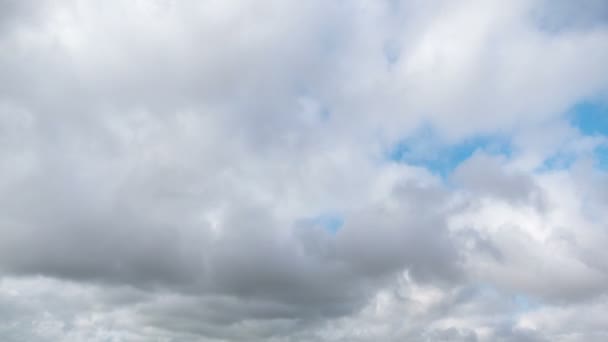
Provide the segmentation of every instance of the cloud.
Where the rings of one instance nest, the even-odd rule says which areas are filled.
[[[585,115],[581,102],[603,109],[608,87],[608,30],[601,1],[587,0],[575,8],[563,1],[379,1],[375,2],[181,1],[88,2],[68,0],[56,2],[0,1],[0,251],[0,339],[8,341],[566,341],[601,340],[607,333],[600,321],[573,314],[588,309],[602,317],[608,281],[606,258],[607,180],[599,151],[606,143],[604,132],[570,120]],[[433,133],[420,137],[421,128]]]

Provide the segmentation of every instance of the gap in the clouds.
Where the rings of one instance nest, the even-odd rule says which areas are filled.
[[[589,100],[580,102],[573,106],[567,113],[567,118],[572,126],[579,130],[581,134],[588,136],[608,138],[608,102]],[[608,146],[604,144],[599,146],[594,149],[593,154],[595,165],[598,169],[608,171]],[[572,164],[573,160],[563,165],[556,165],[568,167]]]
[[[555,154],[544,160],[540,166],[536,168],[535,172],[542,173],[552,171],[566,170],[570,168],[576,161],[576,156],[570,153],[571,154],[560,152]]]
[[[336,212],[330,211],[326,211],[328,212],[323,212],[315,216],[311,217],[301,220],[301,223],[307,226],[315,226],[320,227],[332,235],[337,233],[343,226],[345,221],[343,216]]]
[[[579,130],[582,134],[594,136],[599,135],[608,136],[608,103],[597,101],[584,101],[575,105],[568,113],[568,118],[571,124]]]
[[[413,134],[401,140],[388,150],[387,157],[392,162],[404,163],[410,165],[423,167],[427,169],[432,173],[437,175],[445,179],[463,162],[469,158],[477,151],[481,151],[493,155],[503,155],[511,158],[513,152],[512,145],[508,137],[500,135],[476,135],[465,138],[455,142],[448,143],[444,142],[435,130],[429,125],[424,125]]]
[[[607,145],[603,145],[598,147],[594,150],[595,163],[596,161],[595,166],[601,170],[604,171],[608,172],[608,147]]]
[[[566,152],[560,151],[545,159],[541,165],[535,169],[535,172],[542,173],[556,171],[562,171],[570,169],[575,163],[579,159],[578,155],[572,152]],[[592,156],[594,163],[594,167],[599,170],[608,172],[608,145],[600,145],[594,148]]]

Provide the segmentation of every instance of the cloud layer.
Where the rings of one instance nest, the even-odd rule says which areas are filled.
[[[602,0],[569,1],[248,1],[7,1],[0,1],[0,255],[0,338],[4,341],[544,341],[604,341],[608,336],[608,230],[607,135],[599,125],[592,133],[582,128],[581,103],[589,103],[596,118],[608,116],[608,6]]]

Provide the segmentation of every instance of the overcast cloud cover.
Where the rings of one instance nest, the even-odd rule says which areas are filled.
[[[50,1],[0,0],[0,340],[4,342],[369,341],[518,341],[608,341],[608,2],[604,0],[358,0]]]

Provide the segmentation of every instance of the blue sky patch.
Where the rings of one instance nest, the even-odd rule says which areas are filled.
[[[570,154],[566,153],[562,153],[558,152],[545,160],[535,171],[541,173],[550,171],[563,170],[569,169],[573,165],[577,159],[577,156],[571,153]]]
[[[608,137],[608,103],[599,101],[582,101],[571,108],[567,114],[567,118],[572,126],[579,130],[583,135],[592,136],[599,136]],[[594,149],[593,154],[595,165],[598,169],[604,170],[608,170],[608,146],[601,145]],[[569,164],[565,164],[562,168],[568,168]],[[556,165],[547,165],[554,169]],[[551,164],[550,158],[547,162]],[[572,164],[573,160],[568,163],[571,164]]]
[[[608,147],[607,145],[603,145],[598,147],[594,150],[594,155],[596,163],[596,167],[604,171],[608,171]]]
[[[535,171],[540,173],[554,171],[567,170],[576,162],[579,156],[572,152],[567,153],[565,152],[558,152],[545,160]],[[596,147],[593,151],[593,157],[595,164],[594,166],[599,170],[608,171],[608,145],[603,145]]]
[[[578,129],[583,135],[601,135],[608,136],[608,103],[586,101],[588,102],[582,102],[576,105],[569,111],[568,116],[571,124]]]
[[[318,226],[322,227],[327,231],[333,234],[337,233],[341,229],[344,224],[344,218],[340,215],[336,213],[332,212],[325,212],[314,217],[304,220],[307,225]]]
[[[479,135],[465,139],[453,144],[447,144],[442,142],[433,129],[429,127],[424,127],[415,134],[398,142],[393,148],[389,150],[388,157],[389,160],[427,168],[433,173],[445,178],[459,165],[464,161],[472,156],[477,150],[482,150],[489,154],[511,156],[512,152],[512,147],[508,138],[496,135]]]

